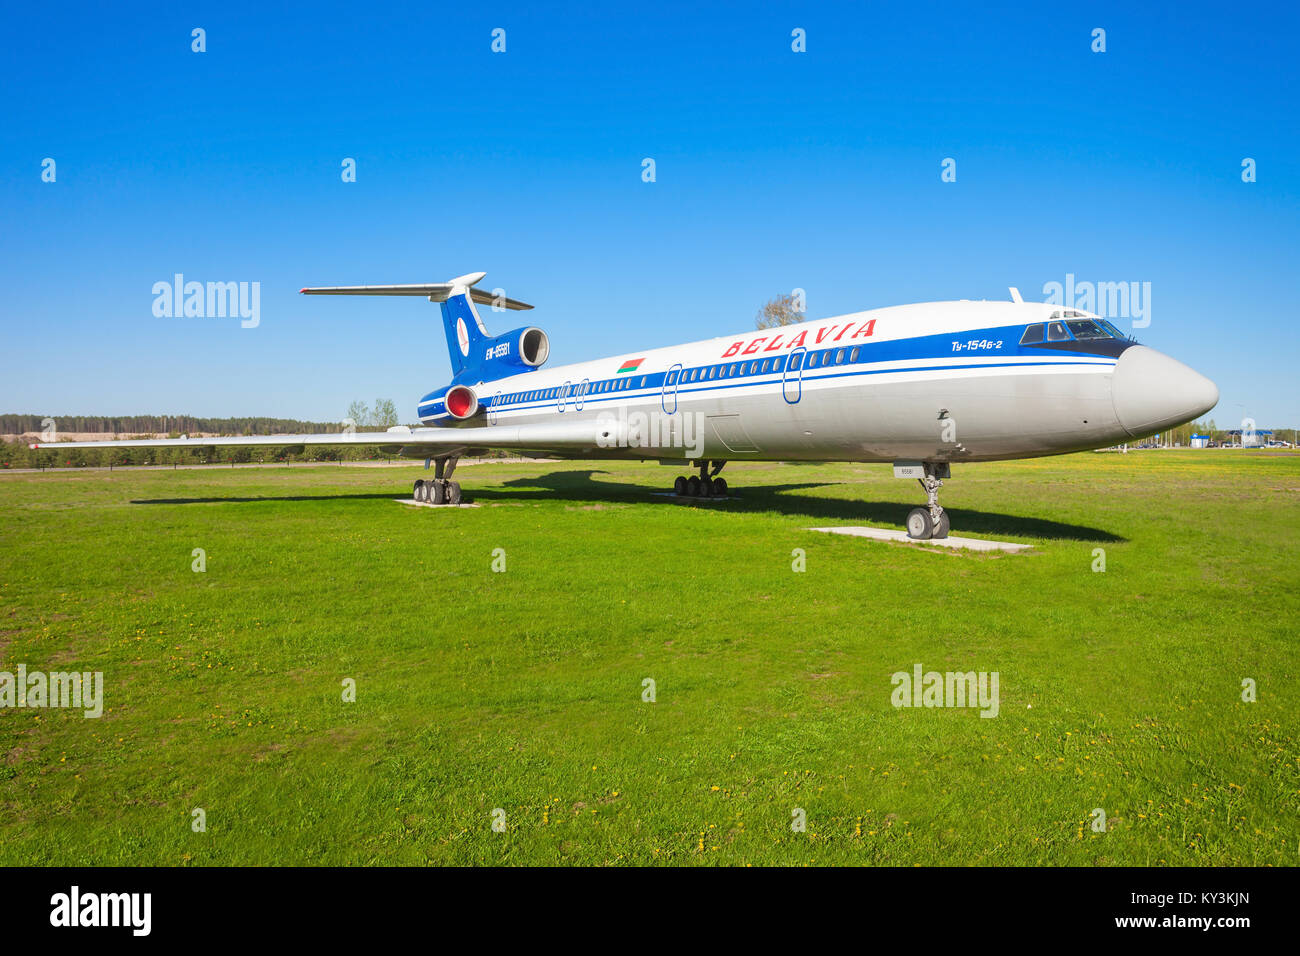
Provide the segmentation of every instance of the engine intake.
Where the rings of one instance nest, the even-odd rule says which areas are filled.
[[[454,385],[447,392],[445,396],[445,407],[450,416],[459,420],[467,419],[476,414],[479,409],[479,401],[473,390],[466,385]]]
[[[546,361],[549,355],[549,340],[545,332],[539,328],[529,327],[522,330],[519,336],[519,356],[524,363],[532,367],[538,367]]]

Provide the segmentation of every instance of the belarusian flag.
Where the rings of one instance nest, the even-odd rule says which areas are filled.
[[[642,358],[629,359],[624,361],[618,370],[618,374],[622,374],[635,371],[637,370],[644,360],[643,356]]]

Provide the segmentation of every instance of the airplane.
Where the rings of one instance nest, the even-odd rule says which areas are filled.
[[[414,482],[414,500],[428,504],[460,504],[463,490],[452,477],[460,457],[497,448],[547,458],[655,460],[699,471],[675,480],[673,492],[685,498],[725,498],[729,489],[721,468],[735,461],[892,462],[896,477],[917,479],[927,499],[906,518],[908,537],[919,540],[947,537],[951,525],[937,495],[953,464],[1048,456],[1130,442],[1194,420],[1217,405],[1220,392],[1212,381],[1167,355],[1139,344],[1101,316],[1058,304],[1024,302],[1013,287],[1010,301],[960,300],[888,307],[545,369],[551,346],[544,330],[528,325],[493,337],[475,307],[489,304],[496,310],[529,310],[531,305],[475,287],[487,274],[478,271],[442,283],[303,288],[307,295],[419,296],[440,304],[453,373],[449,383],[423,396],[416,407],[421,427],[397,426],[386,431],[58,443],[58,448],[355,445],[376,446],[435,466],[434,478]]]

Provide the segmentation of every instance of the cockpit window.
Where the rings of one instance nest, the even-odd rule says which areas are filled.
[[[1111,323],[1109,321],[1102,319],[1097,320],[1097,322],[1111,333],[1113,337],[1120,339],[1124,339],[1128,337]]]
[[[1047,337],[1048,342],[1067,341],[1070,337],[1066,329],[1065,323],[1060,321],[1048,322]]]
[[[1020,345],[1030,345],[1039,344],[1044,341],[1044,337],[1045,325],[1042,323],[1027,327],[1020,341]]]
[[[1085,319],[1073,319],[1066,323],[1070,331],[1077,340],[1088,340],[1106,338],[1110,337],[1108,333],[1091,320]]]

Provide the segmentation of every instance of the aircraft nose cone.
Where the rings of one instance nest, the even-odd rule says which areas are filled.
[[[1122,353],[1117,361],[1112,379],[1112,400],[1119,423],[1133,438],[1140,438],[1193,420],[1213,408],[1219,400],[1219,391],[1212,381],[1180,362],[1156,350],[1143,346],[1133,346]]]

